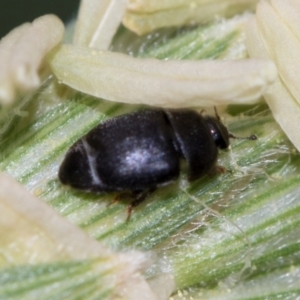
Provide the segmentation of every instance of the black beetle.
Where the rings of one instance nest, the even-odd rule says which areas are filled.
[[[81,190],[96,192],[131,191],[133,193],[134,199],[128,210],[130,216],[132,208],[142,201],[149,193],[159,186],[165,185],[178,178],[180,170],[180,158],[186,159],[188,167],[188,180],[192,181],[201,177],[213,170],[216,165],[218,154],[218,148],[225,149],[229,147],[229,138],[234,136],[230,134],[216,113],[216,117],[200,114],[191,110],[170,110],[148,109],[113,118],[100,124],[79,140],[69,149],[60,167],[58,176],[61,182]],[[255,136],[251,136],[247,139],[255,139]]]

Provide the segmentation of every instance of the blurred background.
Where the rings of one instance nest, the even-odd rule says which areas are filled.
[[[0,0],[0,38],[7,34],[10,30],[19,25],[25,22],[32,21],[37,17],[45,14],[52,13],[57,15],[65,22],[76,16],[80,0]]]

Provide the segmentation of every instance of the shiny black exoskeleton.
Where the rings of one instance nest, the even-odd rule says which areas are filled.
[[[229,137],[233,137],[222,123],[218,117],[204,116],[191,110],[163,110],[149,109],[117,117],[107,121],[97,126],[72,146],[67,153],[64,160],[59,169],[59,178],[61,182],[77,189],[96,192],[131,191],[138,197],[144,193],[154,190],[158,186],[164,185],[178,178],[180,170],[180,158],[186,159],[188,167],[188,180],[192,181],[201,177],[211,171],[216,165],[218,154],[218,148],[225,149],[229,147]],[[144,197],[136,198],[135,204],[141,201]]]

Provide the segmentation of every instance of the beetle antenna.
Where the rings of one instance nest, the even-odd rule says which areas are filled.
[[[221,119],[219,115],[218,114],[216,106],[214,106],[215,115],[217,120],[220,121]]]
[[[239,139],[250,140],[256,140],[259,138],[254,134],[253,134],[247,137],[239,137],[232,135],[234,134],[229,133],[229,138]]]

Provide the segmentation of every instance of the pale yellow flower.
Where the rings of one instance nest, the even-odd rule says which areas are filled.
[[[40,76],[39,72],[46,54],[58,44],[61,42],[64,34],[64,25],[55,15],[47,15],[36,19],[32,24],[27,23],[20,26],[11,31],[8,35],[1,40],[0,45],[0,104],[11,104],[15,98],[18,91],[23,92],[31,91],[37,88],[40,84]]]
[[[18,93],[30,92],[38,88],[45,75],[55,75],[59,82],[66,84],[76,90],[112,101],[132,103],[142,103],[150,105],[169,107],[186,107],[209,106],[233,103],[254,103],[264,93],[272,109],[278,104],[280,112],[274,110],[280,121],[291,125],[291,120],[295,121],[298,115],[298,105],[293,97],[297,94],[296,75],[289,73],[289,63],[277,56],[275,39],[283,36],[275,36],[267,51],[259,35],[254,33],[249,43],[250,52],[262,58],[230,61],[162,61],[151,59],[138,59],[122,54],[107,51],[113,37],[123,17],[127,2],[119,0],[82,0],[73,45],[60,45],[65,30],[61,21],[54,16],[45,16],[38,19],[31,24],[25,24],[13,31],[1,41],[0,48],[0,93],[0,104],[5,105],[12,104]],[[11,217],[0,221],[12,230],[15,235],[21,236],[20,232],[34,223],[39,232],[32,235],[42,235],[36,245],[41,248],[44,254],[50,256],[59,246],[60,254],[76,259],[84,257],[92,257],[101,253],[115,258],[130,271],[118,273],[120,277],[115,278],[120,287],[120,293],[126,299],[139,299],[141,293],[147,299],[166,299],[174,287],[173,278],[155,281],[151,289],[140,273],[143,266],[144,255],[137,252],[128,256],[115,254],[88,238],[77,228],[71,226],[45,205],[40,210],[36,210],[41,204],[37,199],[25,193],[22,187],[0,173],[2,185],[0,191],[2,210],[7,215],[11,214],[16,222],[22,219],[22,227],[11,226]],[[292,32],[299,24],[290,9],[296,2],[289,0],[289,6],[281,12],[291,18],[283,23],[296,23],[286,27]],[[171,10],[173,4],[178,6],[184,0],[171,2],[167,1],[153,1],[155,8]],[[283,83],[278,79],[274,86],[267,90],[268,85],[276,79],[276,68],[270,58],[276,61],[282,80],[290,89],[282,90]],[[258,21],[265,25],[264,14],[270,10],[269,4],[265,3],[259,5]],[[226,5],[224,12],[233,5],[242,3],[251,6],[257,1],[223,1]],[[260,29],[254,24],[251,30],[262,30],[264,39],[269,43],[269,28],[259,24]],[[207,1],[184,1],[190,5],[191,13],[194,4],[208,6]],[[142,1],[128,1],[127,12]],[[279,98],[288,98],[290,91],[293,95],[286,105],[279,102]],[[21,262],[27,262],[31,253],[22,252],[24,256]],[[223,8],[218,1],[212,1],[214,9]],[[87,247],[86,252],[81,252],[82,248],[76,248],[78,243]],[[25,204],[20,205],[20,194],[24,194]],[[279,33],[282,27],[282,21],[277,20]],[[288,42],[298,42],[292,34],[294,40],[287,38]],[[279,1],[272,1],[272,5],[284,3]],[[14,242],[13,235],[7,244]],[[52,69],[43,70],[49,64]],[[293,134],[289,134],[291,139],[296,139]],[[287,108],[287,115],[281,113]],[[296,55],[286,59],[296,59]],[[46,229],[44,219],[48,221]],[[135,259],[136,264],[130,264]],[[160,295],[154,295],[158,290]]]
[[[138,34],[144,34],[156,29],[168,26],[180,26],[188,24],[202,23],[214,20],[219,17],[229,17],[247,10],[254,10],[258,0],[149,0],[128,0],[127,9],[123,21],[126,26]]]
[[[272,59],[278,68],[279,76],[274,83],[265,91],[264,96],[276,120],[298,150],[300,150],[300,137],[298,127],[298,123],[300,119],[300,75],[299,71],[300,67],[300,61],[299,57],[300,49],[300,2],[296,0],[273,0],[269,1],[262,1],[258,4],[256,14],[252,19],[248,26],[247,34],[248,44],[248,50],[251,57],[256,58]]]
[[[123,54],[110,52],[106,50],[109,46],[125,11],[125,1],[108,0],[104,1],[92,0],[86,0],[81,3],[78,21],[76,27],[73,45],[65,45],[58,47],[47,57],[47,61],[58,80],[76,90],[98,97],[113,101],[131,103],[143,103],[149,105],[164,107],[207,107],[217,105],[226,105],[232,103],[255,103],[265,89],[267,85],[276,78],[276,68],[270,60],[255,59],[218,61],[212,60],[190,61],[161,61],[153,59],[137,59]],[[60,42],[63,30],[61,25],[48,22],[49,16],[45,16],[41,20],[47,21],[47,31],[53,34],[45,34],[40,30],[38,37],[48,42],[47,46],[42,49],[30,44],[31,56],[37,58],[28,61],[25,69],[28,71],[30,81],[27,87],[36,87],[39,82],[37,74],[46,53]],[[11,95],[6,99],[0,97],[2,103],[8,102],[20,86],[15,81],[15,77],[10,76],[16,69],[25,70],[21,65],[10,65],[8,72],[4,70],[0,82],[2,89],[2,95]],[[21,52],[24,58],[29,54],[20,50],[15,44],[14,48]],[[32,41],[21,34],[25,44]],[[5,40],[0,47],[0,52],[3,47]],[[12,33],[5,38],[11,38]],[[50,37],[56,35],[56,40]]]

